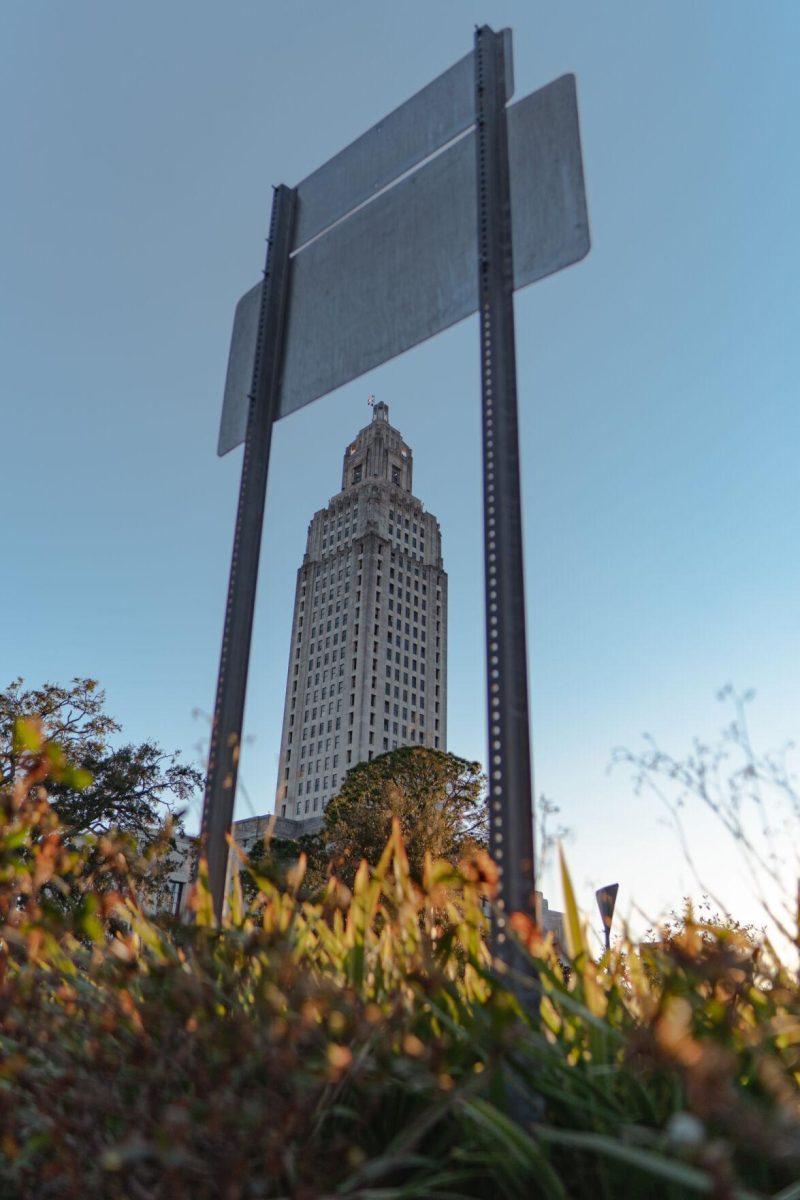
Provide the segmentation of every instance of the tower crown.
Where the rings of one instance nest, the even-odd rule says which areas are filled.
[[[341,491],[345,491],[366,482],[383,482],[399,488],[404,492],[412,494],[413,468],[413,456],[410,448],[403,439],[401,434],[389,423],[389,406],[382,401],[374,404],[370,423],[361,429],[344,453]]]

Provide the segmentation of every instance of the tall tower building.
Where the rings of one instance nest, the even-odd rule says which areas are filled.
[[[440,525],[412,493],[413,452],[389,421],[388,405],[379,402],[373,406],[372,419],[345,450],[341,490],[310,521],[305,554],[297,578],[275,810],[278,816],[304,820],[319,817],[351,766],[400,746],[415,745],[446,749],[447,643],[447,576],[442,566]]]

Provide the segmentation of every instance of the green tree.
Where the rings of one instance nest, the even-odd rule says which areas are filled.
[[[274,836],[258,843],[248,856],[249,865],[259,879],[265,879],[282,891],[290,887],[291,877],[301,855],[306,855],[306,871],[300,886],[300,895],[304,898],[313,898],[320,894],[327,883],[328,871],[328,861],[321,832],[313,835],[306,834],[294,839]],[[260,890],[254,878],[246,871],[240,876],[244,893],[247,901],[252,901]]]
[[[394,817],[399,821],[413,877],[420,879],[426,852],[455,864],[474,847],[487,845],[487,819],[484,791],[485,780],[479,763],[467,761],[452,754],[422,747],[403,747],[356,766],[348,772],[340,792],[326,807],[321,839],[327,859],[337,877],[351,886],[361,859],[376,865],[390,835]]]
[[[20,721],[38,722],[46,739],[62,748],[68,760],[89,773],[91,780],[85,788],[76,787],[72,775],[50,785],[50,800],[69,843],[88,835],[102,836],[113,832],[128,836],[138,855],[151,861],[141,865],[156,879],[152,858],[164,858],[171,845],[171,831],[180,824],[182,810],[203,782],[197,768],[178,761],[178,753],[165,753],[155,741],[112,745],[111,739],[122,728],[105,710],[105,693],[92,678],[74,678],[67,687],[48,683],[39,688],[25,689],[23,679],[16,679],[0,693],[0,787],[10,787],[18,773],[23,753],[15,733]]]

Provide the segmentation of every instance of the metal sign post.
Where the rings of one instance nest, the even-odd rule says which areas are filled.
[[[501,907],[494,932],[499,956],[511,964],[515,953],[507,932],[507,916],[516,909],[534,916],[533,825],[528,708],[513,301],[514,291],[580,260],[590,249],[574,77],[567,74],[509,106],[513,90],[511,33],[482,28],[476,32],[475,49],[302,181],[294,191],[282,187],[276,192],[266,278],[243,295],[236,307],[218,447],[220,455],[245,442],[245,449],[202,828],[216,913],[222,912],[249,654],[272,422],[345,384],[478,311],[482,376],[491,846],[501,870]]]
[[[207,859],[211,894],[218,922],[222,915],[228,859],[227,837],[232,824],[262,533],[272,429],[275,415],[290,267],[290,250],[296,201],[296,192],[282,185],[274,193],[251,383],[240,486],[208,762],[201,831],[201,849]]]
[[[486,650],[488,699],[490,848],[499,872],[498,910],[494,924],[495,953],[507,966],[514,966],[516,943],[507,937],[507,915],[519,910],[533,919],[535,894],[532,789],[529,726],[513,293],[514,283],[507,123],[504,87],[504,46],[502,36],[483,26],[475,34],[479,296],[479,327],[482,380]]]

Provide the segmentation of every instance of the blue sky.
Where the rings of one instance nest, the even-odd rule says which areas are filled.
[[[793,3],[704,3],[367,3],[51,2],[11,0],[0,9],[0,88],[3,152],[0,369],[3,397],[3,572],[0,675],[38,681],[94,674],[130,738],[154,737],[191,755],[205,731],[192,712],[212,705],[241,452],[217,461],[215,447],[233,306],[260,271],[272,184],[296,182],[469,49],[475,22],[514,27],[517,97],[570,70],[577,75],[593,249],[584,263],[516,295],[535,783],[561,806],[576,883],[588,907],[591,887],[619,878],[621,905],[655,913],[694,885],[657,804],[634,796],[625,776],[606,772],[612,748],[650,732],[678,751],[723,722],[714,691],[727,681],[756,689],[755,738],[767,747],[797,733],[800,569],[798,535],[798,154],[793,120],[800,11]],[[390,404],[392,420],[415,449],[415,491],[440,519],[450,586],[450,749],[484,757],[478,345],[472,319],[279,424],[274,440],[242,774],[255,809],[272,809],[294,582],[309,518],[338,488],[342,449],[368,416],[368,392]],[[707,879],[739,912],[748,906],[722,835],[709,821],[687,817]]]

